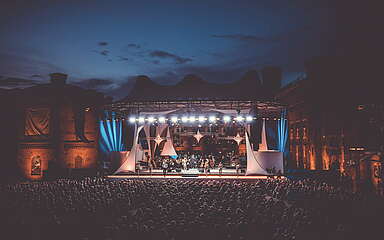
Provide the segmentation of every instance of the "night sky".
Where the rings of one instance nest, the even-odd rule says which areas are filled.
[[[99,90],[118,98],[127,95],[136,75],[147,75],[156,82],[163,84],[172,84],[178,82],[187,74],[194,73],[211,82],[230,82],[238,79],[247,71],[253,69],[257,70],[267,65],[277,65],[282,67],[284,75],[283,83],[287,84],[304,74],[304,62],[312,57],[322,55],[341,55],[353,48],[359,40],[346,42],[350,38],[356,38],[356,34],[352,33],[355,28],[366,30],[367,16],[362,6],[351,6],[360,12],[358,16],[346,8],[342,11],[344,5],[327,0],[312,1],[304,0],[262,0],[240,1],[214,0],[196,1],[127,0],[123,1],[87,0],[37,0],[7,1],[2,0],[0,4],[0,87],[5,88],[30,86],[34,84],[48,82],[48,73],[61,72],[68,74],[70,83]]]

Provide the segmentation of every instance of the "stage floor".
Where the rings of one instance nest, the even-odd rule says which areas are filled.
[[[269,177],[265,176],[246,176],[242,175],[242,176],[214,175],[202,175],[192,176],[178,175],[174,174],[172,175],[165,175],[167,176],[159,175],[111,175],[107,176],[107,178],[116,179],[173,179],[178,178],[191,179],[266,179]]]
[[[210,172],[206,174],[201,172],[197,169],[182,170],[181,172],[174,172],[176,171],[168,172],[164,177],[162,169],[154,169],[151,174],[148,170],[140,171],[140,173],[119,173],[119,175],[110,175],[106,177],[111,178],[151,178],[199,178],[204,179],[208,178],[213,179],[265,179],[269,176],[245,176],[245,172],[237,174],[235,169],[223,169],[222,174],[219,174],[219,169],[210,169]]]

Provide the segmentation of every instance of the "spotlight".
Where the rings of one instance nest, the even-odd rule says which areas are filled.
[[[147,121],[150,123],[153,123],[155,120],[155,118],[153,117],[148,117]]]
[[[189,119],[190,122],[195,122],[196,121],[196,117],[194,116],[190,116]]]
[[[206,120],[204,116],[199,116],[199,119],[198,117],[199,122],[204,122]]]
[[[144,123],[145,120],[144,117],[139,117],[138,121],[140,122],[138,123]]]
[[[161,123],[165,123],[165,117],[159,117],[158,121]]]
[[[251,122],[253,119],[253,117],[251,116],[246,116],[246,120],[247,122]]]
[[[183,116],[181,119],[182,122],[184,123],[188,121],[188,117],[187,116]]]
[[[174,117],[171,117],[171,120],[174,124],[175,123],[179,120],[178,119],[176,116],[172,116]]]
[[[136,119],[135,117],[130,117],[129,120],[130,123],[135,123]]]
[[[235,119],[236,121],[241,122],[244,120],[244,117],[240,115],[241,116],[237,116]]]
[[[209,118],[209,122],[211,122],[211,123],[216,121],[216,116],[210,116]]]
[[[229,116],[224,116],[223,119],[224,122],[229,122],[231,119],[231,117]]]

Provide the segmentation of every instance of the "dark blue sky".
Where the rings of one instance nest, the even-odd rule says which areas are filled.
[[[280,65],[284,72],[284,84],[292,81],[304,71],[304,61],[314,56],[331,54],[340,51],[337,45],[339,40],[337,12],[331,1],[279,0],[228,1],[224,0],[187,1],[145,0],[136,1],[130,0],[121,1],[89,0],[36,0],[1,1],[0,12],[0,87],[24,86],[40,82],[47,82],[48,74],[57,71],[67,73],[70,77],[69,81],[86,87],[95,88],[110,94],[124,95],[132,84],[134,76],[144,74],[163,84],[177,83],[185,74],[194,73],[211,82],[227,82],[239,79],[247,70],[260,68],[266,65]]]

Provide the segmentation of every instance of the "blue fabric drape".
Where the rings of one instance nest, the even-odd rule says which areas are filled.
[[[284,156],[286,156],[288,152],[287,149],[288,130],[288,122],[286,118],[287,113],[286,110],[283,110],[281,114],[280,120],[277,121],[278,129],[278,149],[279,151],[284,153]]]

